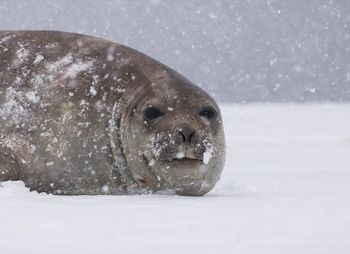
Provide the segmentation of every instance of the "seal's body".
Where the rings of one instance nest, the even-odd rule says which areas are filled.
[[[224,164],[224,137],[220,113],[218,107],[211,97],[176,72],[153,59],[133,49],[105,40],[85,35],[62,32],[46,31],[2,31],[0,35],[0,181],[13,180],[23,180],[30,189],[42,192],[71,195],[86,194],[118,194],[151,192],[168,190],[185,195],[203,195],[213,188],[218,180]]]

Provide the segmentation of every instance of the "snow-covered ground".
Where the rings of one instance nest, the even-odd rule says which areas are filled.
[[[0,190],[0,253],[85,253],[260,253],[318,253],[350,253],[350,104],[304,105],[291,105],[273,104],[269,105],[222,105],[227,141],[227,161],[222,180],[212,192],[203,197],[189,197],[150,195],[128,196],[82,196],[70,197],[31,193],[19,182],[5,182]]]

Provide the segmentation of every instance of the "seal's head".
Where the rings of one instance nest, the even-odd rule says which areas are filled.
[[[157,75],[147,76],[148,85],[134,86],[128,93],[133,93],[133,96],[127,95],[134,100],[128,102],[128,109],[122,117],[121,130],[121,140],[127,162],[127,166],[139,187],[155,191],[169,191],[184,195],[203,195],[210,191],[218,181],[224,165],[225,153],[224,135],[221,115],[217,104],[208,94],[174,71],[168,69],[160,71]],[[135,82],[146,82],[144,78]]]

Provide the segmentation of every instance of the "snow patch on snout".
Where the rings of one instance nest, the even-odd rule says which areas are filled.
[[[204,140],[205,152],[204,150],[203,157],[203,162],[204,164],[208,164],[212,157],[214,151],[214,147],[212,143],[208,140]]]
[[[174,144],[174,140],[172,139],[170,134],[168,134],[169,138],[168,142],[165,142],[163,139],[164,133],[157,133],[156,135],[150,138],[150,142],[148,146],[155,157],[158,158],[164,149],[170,144]]]

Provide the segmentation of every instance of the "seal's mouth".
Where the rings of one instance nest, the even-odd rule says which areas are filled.
[[[193,158],[186,157],[182,158],[178,159],[180,158],[175,158],[169,160],[171,161],[202,161],[202,160],[198,158]]]
[[[163,161],[180,161],[184,162],[189,161],[196,161],[201,162],[203,159],[200,157],[196,156],[193,152],[190,152],[187,150],[183,151],[178,152],[174,155],[169,158],[168,158]]]

